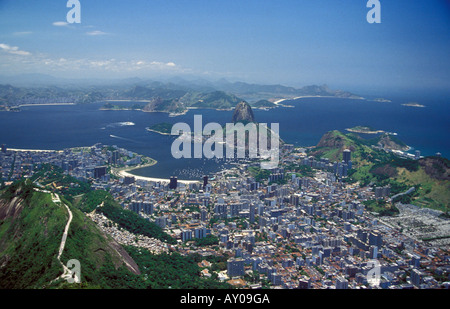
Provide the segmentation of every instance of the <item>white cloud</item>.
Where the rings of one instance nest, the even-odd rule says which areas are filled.
[[[10,54],[18,55],[23,56],[27,56],[31,55],[31,53],[26,51],[19,50],[19,48],[14,46],[11,46],[7,44],[2,44],[4,43],[0,44],[0,49]]]
[[[146,59],[120,59],[110,58],[100,59],[84,58],[54,57],[40,53],[31,54],[16,47],[0,43],[0,71],[5,70],[18,73],[29,72],[40,72],[48,74],[74,74],[80,76],[121,76],[126,73],[132,76],[146,76],[150,74],[171,73],[182,73],[187,70],[179,66],[173,62],[161,61],[153,61]],[[6,56],[1,57],[2,54]]]
[[[97,30],[93,31],[92,31],[85,33],[88,35],[93,36],[106,35],[107,33]]]
[[[62,21],[56,21],[58,22],[53,22],[53,26],[62,27],[70,25],[66,22]]]

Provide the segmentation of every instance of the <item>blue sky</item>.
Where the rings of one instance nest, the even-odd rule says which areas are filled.
[[[419,88],[450,89],[450,2],[446,0],[381,0],[381,24],[369,24],[366,19],[368,11],[365,0],[276,0],[98,0],[81,0],[81,24],[67,24],[66,15],[70,9],[66,7],[67,0],[0,0],[0,74],[43,73],[61,77],[124,78],[128,77],[155,78],[166,76],[195,76],[212,79],[226,78],[231,80],[299,86],[314,84],[327,84],[333,87],[350,89],[367,88],[379,89],[396,87],[403,89]]]

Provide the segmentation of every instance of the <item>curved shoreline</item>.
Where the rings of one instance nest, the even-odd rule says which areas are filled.
[[[133,177],[138,180],[148,181],[149,182],[153,182],[170,183],[170,179],[160,178],[158,178],[143,176],[136,175],[132,173],[133,171],[144,168],[153,166],[157,164],[157,161],[153,159],[150,159],[154,162],[134,167],[125,168],[121,169],[116,169],[112,168],[112,173],[119,177]],[[177,182],[179,183],[188,184],[198,183],[201,181],[187,180],[179,180],[178,178]]]
[[[147,181],[152,182],[160,182],[169,183],[170,179],[150,177],[136,175],[132,173],[133,171],[144,168],[149,167],[156,165],[159,161],[149,157],[145,157],[153,161],[150,163],[144,164],[137,166],[125,168],[118,169],[111,166],[111,172],[118,177],[134,177],[135,179]],[[7,151],[20,152],[56,152],[61,153],[64,151],[58,150],[48,150],[28,149],[24,149],[8,148]],[[178,183],[189,184],[195,183],[199,183],[201,181],[187,180],[183,180],[177,179]],[[82,147],[75,147],[70,149],[80,148],[84,148]]]

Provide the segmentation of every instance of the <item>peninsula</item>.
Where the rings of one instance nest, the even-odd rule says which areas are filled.
[[[173,126],[172,124],[168,123],[158,123],[146,128],[147,131],[158,133],[162,135],[171,135],[172,126]]]

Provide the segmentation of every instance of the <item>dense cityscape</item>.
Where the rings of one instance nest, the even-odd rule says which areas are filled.
[[[377,188],[347,183],[345,179],[348,171],[352,166],[352,154],[350,150],[344,150],[342,162],[331,162],[327,159],[320,160],[309,157],[306,150],[286,144],[282,145],[280,166],[262,176],[254,176],[260,163],[249,161],[235,162],[234,167],[195,181],[185,182],[174,177],[165,181],[152,181],[122,174],[153,160],[119,147],[97,144],[93,146],[53,151],[12,150],[3,144],[0,155],[2,181],[7,185],[22,178],[30,178],[44,163],[58,166],[67,174],[82,182],[89,182],[92,189],[108,191],[121,206],[156,224],[178,241],[171,245],[157,239],[124,231],[96,210],[86,215],[120,244],[144,248],[155,254],[173,251],[186,255],[196,253],[206,258],[201,264],[202,276],[211,277],[213,273],[222,281],[238,288],[309,289],[363,289],[372,288],[395,289],[410,289],[449,288],[449,284],[448,221],[441,218],[441,212],[400,203],[396,205],[400,212],[397,216],[383,217],[366,209],[365,202],[371,200],[389,201],[392,197],[389,187]],[[212,270],[206,256],[227,257],[226,269]],[[292,164],[304,167],[304,173],[290,172]],[[198,240],[206,241],[206,245],[199,245]],[[51,188],[58,189],[57,184],[52,184]],[[39,186],[39,178],[34,182]]]

